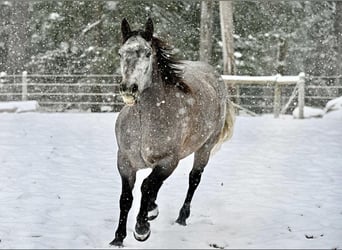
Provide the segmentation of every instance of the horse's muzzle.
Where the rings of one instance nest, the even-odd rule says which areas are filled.
[[[133,94],[136,94],[134,93],[138,92],[138,86],[137,84],[133,84],[129,86],[125,83],[121,83],[120,86],[120,92],[129,92]]]
[[[138,90],[138,86],[137,84],[133,84],[129,87],[127,87],[127,84],[123,83],[121,83],[120,86],[120,93],[122,97],[125,104],[131,106],[132,106],[136,103]]]

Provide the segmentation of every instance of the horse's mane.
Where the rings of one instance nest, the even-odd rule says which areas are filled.
[[[165,42],[158,38],[152,36],[152,47],[156,52],[157,64],[161,74],[162,81],[166,84],[170,85],[174,85],[181,90],[186,93],[190,92],[190,88],[184,81],[182,71],[178,66],[182,64],[182,62],[174,57],[174,55],[172,52],[173,48]]]

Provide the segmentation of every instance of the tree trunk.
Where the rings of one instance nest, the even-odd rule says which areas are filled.
[[[28,13],[29,5],[29,1],[19,1],[17,0],[12,2],[11,28],[11,31],[7,43],[7,51],[6,70],[8,74],[21,74],[21,72],[25,70],[26,54],[26,49],[28,38],[27,32],[28,28],[29,12]]]
[[[233,20],[233,9],[232,2],[230,1],[220,1],[220,17],[221,31],[223,50],[223,74],[229,74],[231,75],[236,73],[235,65],[234,60],[234,46],[233,33],[234,29]]]
[[[203,0],[201,4],[201,23],[200,32],[201,30],[200,37],[200,61],[204,61],[205,62],[210,63],[212,52],[212,25],[214,0]]]
[[[336,9],[334,27],[336,39],[336,57],[337,55],[336,62],[336,75],[342,77],[342,2],[338,1],[336,1]],[[339,80],[337,80],[337,83],[342,86],[342,78],[339,78]],[[338,95],[342,95],[342,91],[340,88]]]
[[[285,61],[288,49],[288,46],[286,38],[279,38],[278,49],[277,61],[277,65],[276,70],[278,74],[283,75],[285,74]]]
[[[223,75],[232,75],[236,74],[236,71],[234,57],[234,42],[233,33],[234,29],[233,18],[233,7],[231,1],[219,1],[220,17],[220,22],[221,30],[223,58]],[[228,93],[231,97],[231,100],[237,104],[240,104],[240,90],[238,85],[233,84],[228,86]],[[236,112],[238,113],[238,109]]]
[[[96,45],[97,49],[99,49],[103,47],[104,38],[103,37],[103,30],[102,20],[95,28],[96,35],[95,36],[94,44]],[[102,103],[103,101],[101,94],[102,93],[100,85],[96,85],[91,87],[92,93],[97,93],[101,95],[95,95],[92,101],[98,103]],[[99,22],[102,18],[103,10],[103,3],[101,2],[94,2],[94,11],[96,14],[96,18]],[[101,104],[93,104],[91,107],[91,111],[94,112],[101,112]],[[94,70],[97,72],[102,69],[97,68],[103,65],[95,65],[98,67]]]

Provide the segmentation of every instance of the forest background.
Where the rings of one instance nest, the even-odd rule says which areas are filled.
[[[8,1],[0,0],[0,75],[21,74],[24,70],[30,74],[52,75],[65,74],[76,75],[103,74],[120,74],[118,50],[121,45],[120,23],[123,17],[127,18],[133,29],[142,28],[148,17],[152,17],[155,25],[155,35],[167,41],[174,47],[174,51],[179,59],[199,60],[201,56],[201,41],[203,44],[203,34],[210,32],[210,53],[205,57],[221,74],[226,73],[223,67],[223,49],[225,45],[221,33],[222,21],[220,17],[220,0],[182,1],[178,0],[168,1],[161,0],[125,1],[74,1],[62,0],[56,1],[16,0]],[[233,38],[233,48],[232,59],[235,70],[227,73],[241,75],[298,75],[301,71],[306,73],[307,84],[325,85],[342,85],[342,1],[270,1],[236,0],[231,2],[232,22],[228,28]],[[210,26],[203,30],[203,4],[211,4]],[[325,76],[326,80],[310,81],[310,76]],[[328,96],[341,96],[341,88]],[[319,103],[314,101],[310,104],[324,105],[326,101]]]

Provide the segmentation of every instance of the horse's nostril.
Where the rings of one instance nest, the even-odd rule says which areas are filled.
[[[131,88],[132,93],[134,93],[138,91],[138,85],[137,84],[133,84]]]
[[[120,84],[120,92],[124,92],[127,91],[127,85],[125,84]]]

